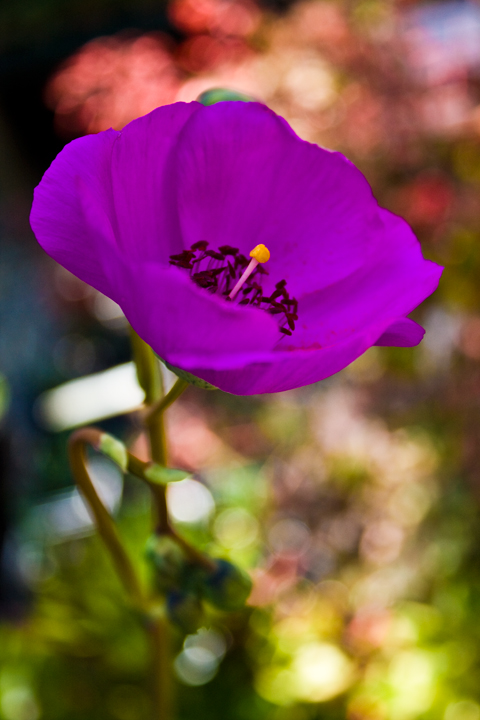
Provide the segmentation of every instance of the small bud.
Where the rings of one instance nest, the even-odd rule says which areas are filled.
[[[175,588],[181,588],[183,584],[183,579],[189,566],[188,560],[184,552],[175,540],[167,535],[152,535],[147,541],[144,554],[153,567],[155,572],[155,583],[156,587],[161,593]]]
[[[202,608],[198,598],[194,595],[175,590],[171,590],[167,595],[166,602],[166,610],[167,616],[171,622],[187,633],[194,633],[202,623],[203,615]]]
[[[255,102],[257,101],[255,99],[243,93],[223,88],[215,88],[201,93],[197,99],[197,101],[206,106],[210,106],[219,102],[226,101]]]
[[[247,573],[228,561],[223,559],[219,559],[215,561],[216,569],[213,573],[206,575],[203,585],[202,590],[203,597],[220,610],[231,611],[238,610],[242,608],[251,592],[252,582]]]
[[[99,451],[109,457],[121,468],[124,473],[127,469],[128,457],[126,448],[123,443],[114,437],[106,433],[103,433],[100,439],[99,447]]]

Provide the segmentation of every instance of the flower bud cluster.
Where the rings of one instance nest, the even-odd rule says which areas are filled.
[[[146,551],[147,559],[154,570],[154,580],[157,591],[164,595],[167,615],[170,621],[186,632],[193,632],[201,625],[204,612],[204,601],[220,611],[231,612],[241,609],[250,593],[252,584],[249,575],[228,560],[204,557],[211,562],[211,567],[192,560],[172,536],[164,535],[152,535],[147,542]]]

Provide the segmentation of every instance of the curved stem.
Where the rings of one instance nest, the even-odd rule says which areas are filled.
[[[160,614],[148,612],[148,607],[133,566],[122,544],[113,519],[99,497],[89,475],[86,462],[86,447],[88,443],[97,450],[101,450],[101,440],[104,433],[96,428],[84,428],[72,433],[69,444],[69,455],[73,475],[79,488],[89,505],[100,535],[109,551],[118,574],[133,603],[147,613],[147,628],[151,646],[153,670],[153,687],[154,703],[152,720],[171,720],[173,706],[169,630],[168,624]],[[145,423],[148,434],[152,461],[163,466],[167,466],[167,449],[163,413],[184,391],[189,385],[186,381],[179,379],[167,395],[163,397],[163,386],[159,363],[151,348],[132,330],[131,336],[133,352],[139,383],[145,392],[147,408]],[[128,470],[147,481],[152,492],[156,516],[156,533],[171,535],[194,561],[211,569],[211,561],[176,534],[169,521],[166,500],[166,487],[149,482],[144,472],[150,466],[127,452]]]
[[[98,531],[110,554],[116,570],[129,596],[134,604],[139,607],[145,606],[142,590],[133,566],[122,544],[112,517],[100,499],[89,475],[86,462],[86,445],[90,444],[97,448],[102,434],[99,430],[92,428],[83,428],[73,433],[69,441],[69,456],[72,473],[79,490],[88,503],[95,521]]]
[[[132,564],[122,544],[113,519],[103,504],[91,480],[87,467],[86,446],[90,445],[100,451],[103,432],[96,428],[88,427],[74,431],[69,441],[69,457],[72,471],[75,481],[91,510],[99,533],[111,555],[116,570],[133,604],[146,613],[146,625],[151,646],[153,677],[154,713],[151,720],[172,720],[172,690],[168,626],[163,617],[151,613],[142,592],[141,587]],[[150,466],[150,462],[143,462],[127,451],[128,469],[145,480],[144,471]]]

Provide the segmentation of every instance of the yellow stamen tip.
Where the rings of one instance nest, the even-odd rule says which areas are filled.
[[[262,244],[258,244],[250,253],[250,256],[256,260],[260,263],[266,263],[270,258],[270,252],[266,246]]]

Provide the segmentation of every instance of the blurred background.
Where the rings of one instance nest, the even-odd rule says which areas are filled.
[[[373,348],[342,373],[317,385],[278,395],[242,398],[190,388],[168,415],[173,465],[191,469],[195,476],[172,487],[168,500],[174,523],[203,549],[243,565],[255,579],[247,611],[226,616],[210,611],[199,632],[175,632],[174,645],[179,720],[480,720],[480,2],[461,0],[418,2],[414,0],[69,0],[3,0],[0,6],[0,498],[0,719],[14,720],[149,720],[146,643],[72,483],[66,459],[66,441],[72,428],[92,421],[129,442],[140,457],[147,449],[131,411],[143,400],[131,363],[127,328],[119,307],[60,268],[39,249],[27,223],[33,188],[64,143],[81,135],[116,128],[164,103],[193,100],[208,88],[225,87],[255,96],[285,117],[302,138],[344,152],[367,176],[381,204],[406,218],[421,241],[424,254],[446,267],[439,290],[413,316],[428,330],[418,349]],[[148,499],[134,478],[123,479],[113,464],[97,456],[90,459],[91,473],[145,576],[143,549],[150,527]]]

